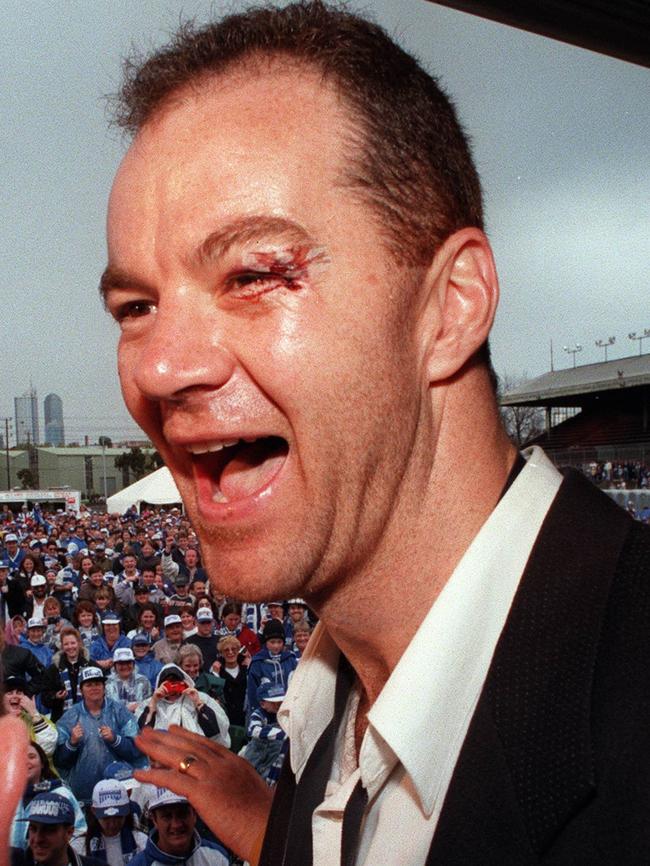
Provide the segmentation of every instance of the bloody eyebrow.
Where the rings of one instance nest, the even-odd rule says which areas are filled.
[[[303,227],[290,220],[283,218],[260,216],[250,216],[235,220],[209,234],[197,249],[196,256],[200,263],[212,260],[216,260],[225,255],[233,247],[253,243],[307,244],[312,245],[316,242]]]

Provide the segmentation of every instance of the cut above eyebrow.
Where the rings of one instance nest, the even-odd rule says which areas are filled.
[[[231,221],[212,232],[201,242],[191,258],[190,265],[203,263],[216,260],[225,255],[234,246],[255,242],[299,244],[314,245],[315,241],[309,233],[297,223],[285,218],[262,216],[245,216]],[[109,265],[102,274],[99,284],[99,292],[105,307],[109,291],[119,289],[139,289],[150,291],[151,286],[118,267]]]
[[[233,220],[222,227],[209,234],[197,249],[197,258],[200,263],[222,257],[234,246],[255,242],[260,242],[314,244],[314,240],[304,228],[292,221],[284,218],[261,216],[250,216]]]

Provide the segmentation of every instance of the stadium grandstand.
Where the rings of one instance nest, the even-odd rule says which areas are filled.
[[[599,486],[609,489],[614,498],[622,504],[626,497],[637,506],[645,506],[650,494],[645,492],[650,486],[650,353],[571,368],[551,371],[517,385],[500,396],[502,407],[533,407],[541,410],[543,432],[535,434],[527,443],[541,445],[558,466],[575,466],[592,477]]]

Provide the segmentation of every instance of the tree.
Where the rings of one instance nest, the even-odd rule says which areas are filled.
[[[23,489],[34,489],[38,486],[31,470],[27,468],[22,469],[18,470],[17,475],[18,480],[20,481]]]
[[[545,427],[544,411],[541,407],[521,405],[519,406],[501,406],[500,411],[505,428],[511,440],[519,449],[523,447],[532,439],[544,431]],[[500,377],[498,398],[501,397],[525,382],[528,378],[525,374],[518,378],[507,375]]]
[[[115,457],[114,463],[117,468],[122,470],[126,469],[138,480],[147,474],[159,468],[163,465],[163,461],[157,450],[148,454],[142,451],[141,447],[132,446],[129,452],[124,453]]]
[[[112,441],[110,437],[106,436],[100,436],[98,439],[98,444],[103,447],[109,448],[112,447]]]
[[[135,480],[142,478],[147,472],[147,456],[139,447],[134,446],[127,452],[115,457],[114,462],[116,467],[123,470],[126,469],[134,476]]]

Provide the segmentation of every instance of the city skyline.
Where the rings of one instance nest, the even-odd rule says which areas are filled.
[[[517,378],[536,376],[550,369],[550,341],[554,344],[555,368],[603,360],[606,345],[609,359],[639,352],[626,335],[650,329],[645,292],[650,270],[650,70],[420,0],[351,0],[351,6],[371,15],[437,75],[458,106],[460,118],[469,135],[485,191],[487,227],[500,275],[502,298],[491,340],[495,371]],[[3,22],[2,43],[6,87],[2,88],[4,197],[0,204],[3,219],[4,309],[0,335],[5,352],[0,417],[13,416],[12,395],[23,393],[28,375],[40,393],[57,392],[65,405],[65,434],[68,441],[144,438],[123,406],[117,375],[115,346],[120,331],[102,311],[96,287],[106,261],[104,216],[113,175],[128,143],[107,124],[105,95],[119,88],[121,61],[133,45],[146,49],[166,42],[180,21],[195,18],[200,22],[247,4],[238,0],[114,0],[109,4],[35,2],[14,5]],[[575,356],[563,350],[579,345],[584,348]]]

